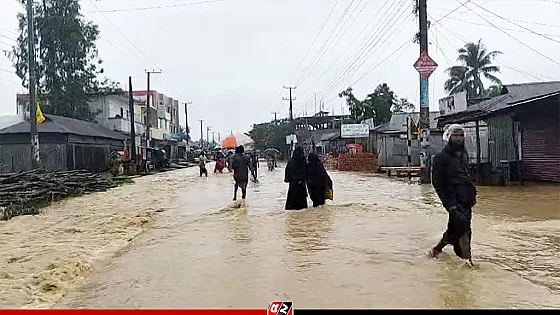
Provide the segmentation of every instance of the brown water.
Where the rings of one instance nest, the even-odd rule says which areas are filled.
[[[426,253],[440,238],[446,224],[446,215],[430,186],[411,185],[382,178],[349,173],[331,172],[335,186],[335,201],[323,208],[300,211],[283,211],[286,187],[283,181],[283,168],[270,173],[261,167],[260,184],[250,184],[247,207],[235,208],[231,200],[232,182],[229,174],[199,179],[194,169],[173,172],[109,193],[83,202],[101,210],[123,202],[121,195],[134,189],[137,194],[128,194],[125,207],[138,207],[137,212],[162,207],[168,210],[160,213],[149,230],[118,253],[108,264],[93,264],[95,272],[85,281],[73,281],[73,287],[86,283],[80,290],[63,290],[69,293],[55,307],[74,308],[264,308],[272,300],[292,300],[295,308],[541,308],[560,307],[560,191],[557,186],[539,187],[481,188],[473,222],[473,251],[476,268],[468,268],[447,249],[437,260],[427,258]],[[118,241],[112,227],[106,225],[107,240]]]
[[[38,308],[50,307],[69,291],[82,284],[85,276],[108,263],[115,254],[131,245],[134,238],[151,225],[157,213],[170,207],[170,203],[177,194],[177,189],[188,186],[188,181],[195,178],[180,179],[176,178],[170,179],[168,173],[148,177],[138,178],[135,184],[121,187],[102,193],[98,193],[58,202],[47,208],[39,215],[16,217],[9,221],[0,221],[0,308]],[[165,188],[159,191],[153,187]]]

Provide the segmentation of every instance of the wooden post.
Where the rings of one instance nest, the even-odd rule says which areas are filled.
[[[476,168],[475,179],[477,183],[481,180],[480,179],[481,155],[480,134],[480,129],[479,120],[476,120],[476,128],[475,126],[476,134]]]

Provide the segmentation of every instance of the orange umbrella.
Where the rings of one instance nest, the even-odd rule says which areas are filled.
[[[253,144],[254,142],[250,137],[244,134],[240,134],[238,133],[229,136],[225,138],[222,142],[222,143],[221,147],[225,149],[233,149],[240,145],[244,145],[244,146]]]

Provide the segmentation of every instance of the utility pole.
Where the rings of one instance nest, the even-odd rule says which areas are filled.
[[[212,131],[212,136],[213,134],[212,140],[213,138],[212,144],[215,145],[215,131]]]
[[[200,125],[200,147],[202,150],[203,144],[203,120],[199,119]]]
[[[39,143],[39,139],[37,127],[37,109],[36,88],[35,59],[34,29],[33,8],[33,0],[27,0],[27,11],[28,33],[28,49],[29,85],[30,107],[30,130],[31,156],[32,160],[31,162],[32,168],[39,168],[40,164]]]
[[[421,181],[427,183],[431,182],[431,157],[429,137],[429,124],[430,120],[429,115],[429,95],[428,78],[420,73],[420,116],[419,123],[422,133],[425,137],[420,140],[421,144],[421,167],[423,166]],[[419,25],[420,43],[420,54],[424,53],[428,55],[428,42],[427,7],[427,0],[418,0]]]
[[[411,146],[411,142],[412,136],[411,131],[412,133],[411,126],[411,119],[408,115],[406,118],[407,134],[407,166],[410,168],[412,165],[411,152],[412,154]],[[409,168],[408,173],[409,182],[411,179],[411,171]]]
[[[131,142],[130,149],[131,159],[132,161],[136,161],[136,143],[135,124],[134,103],[133,93],[132,82],[132,78],[133,77],[129,76],[129,100],[130,126],[130,130]]]
[[[146,147],[150,147],[151,146],[151,142],[150,121],[150,108],[151,110],[150,101],[150,74],[153,73],[160,73],[163,71],[159,70],[148,70],[146,69],[145,71],[147,75],[147,87],[146,100],[146,104],[147,108],[146,113],[147,122],[146,127]],[[156,109],[157,111],[157,106]]]
[[[289,114],[292,132],[291,138],[290,151],[290,155],[291,157],[291,152],[294,148],[294,143],[293,138],[295,135],[295,125],[293,117],[293,101],[296,98],[292,98],[292,90],[297,88],[296,86],[292,87],[287,86],[283,86],[284,88],[289,90],[289,97],[288,99],[284,97],[283,96],[283,100],[289,100]]]
[[[317,115],[317,93],[314,94],[315,100],[314,99],[315,110],[315,115]]]
[[[190,130],[189,131],[188,116],[188,105],[191,105],[192,103],[193,102],[189,101],[185,103],[184,104],[185,108],[186,126],[187,144],[188,145]]]
[[[207,143],[207,146],[210,147],[209,136],[209,132],[211,129],[211,127],[207,126],[207,131],[206,135],[207,135],[206,139]]]
[[[275,112],[277,111],[271,113],[274,115],[274,122],[276,126],[277,124],[277,114],[280,112]]]
[[[292,98],[292,90],[296,89],[298,87],[292,87],[284,86],[284,88],[289,90],[289,98],[287,98],[283,97],[283,100],[289,100],[289,111],[290,121],[293,121],[293,101],[297,99],[296,98]]]

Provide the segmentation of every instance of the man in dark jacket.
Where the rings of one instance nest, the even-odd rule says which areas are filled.
[[[447,245],[453,245],[455,254],[459,257],[467,260],[472,266],[471,253],[471,228],[472,208],[476,202],[476,190],[469,169],[468,155],[464,145],[464,131],[461,125],[451,125],[444,135],[444,139],[448,141],[447,145],[434,159],[432,173],[432,183],[443,205],[449,214],[449,217],[447,229],[439,243],[432,249],[430,253],[432,257],[436,257],[443,249]]]
[[[235,183],[234,190],[234,196],[233,201],[237,200],[237,192],[240,187],[242,191],[242,199],[246,199],[246,188],[248,183],[249,177],[249,171],[253,172],[252,171],[252,164],[249,157],[244,154],[244,146],[238,146],[235,150],[236,152],[231,161],[231,164],[234,175],[233,175]]]

